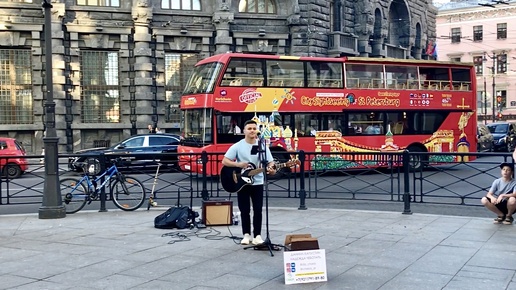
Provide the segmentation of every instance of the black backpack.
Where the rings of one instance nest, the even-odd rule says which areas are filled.
[[[173,206],[163,213],[155,217],[154,224],[155,228],[166,229],[170,229],[174,228],[183,229],[188,228],[192,224],[193,220],[191,216],[191,212],[188,206],[177,207]]]

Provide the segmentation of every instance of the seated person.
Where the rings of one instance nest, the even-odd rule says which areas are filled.
[[[237,124],[233,124],[228,133],[235,134],[240,134],[242,133],[241,129]]]
[[[310,136],[316,136],[317,131],[314,127],[310,127]]]
[[[381,130],[379,126],[380,125],[374,124],[376,125],[369,125],[365,130],[365,134],[376,135],[377,135],[381,134]]]
[[[513,177],[514,167],[512,163],[503,163],[500,165],[501,173],[501,177],[495,180],[486,196],[481,199],[482,204],[488,209],[499,216],[494,220],[495,223],[512,224],[513,220],[512,216],[516,208],[516,193],[514,190],[516,183]]]

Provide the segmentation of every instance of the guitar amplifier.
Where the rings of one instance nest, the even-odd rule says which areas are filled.
[[[209,226],[218,225],[232,225],[233,215],[233,201],[223,200],[216,201],[203,201],[202,206],[202,221],[205,225]]]

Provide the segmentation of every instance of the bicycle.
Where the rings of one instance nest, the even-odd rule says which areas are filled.
[[[145,202],[145,189],[142,183],[135,178],[124,175],[119,171],[116,165],[117,160],[113,160],[113,165],[107,169],[100,175],[94,179],[89,176],[89,174],[94,174],[98,165],[92,164],[88,165],[87,163],[83,164],[84,176],[79,180],[75,178],[65,178],[60,181],[60,185],[62,200],[67,214],[75,213],[81,210],[86,204],[99,199],[101,190],[106,187],[109,181],[111,186],[109,196],[115,205],[120,209],[126,211],[132,211],[138,209]],[[100,186],[96,184],[105,176],[107,176]]]

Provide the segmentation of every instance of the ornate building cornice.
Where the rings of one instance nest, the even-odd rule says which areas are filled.
[[[508,7],[491,9],[487,10],[482,7],[476,8],[451,10],[445,13],[441,12],[437,13],[437,18],[446,18],[449,23],[468,21],[483,19],[489,19],[501,17],[505,17],[516,16],[516,6],[512,6]]]

